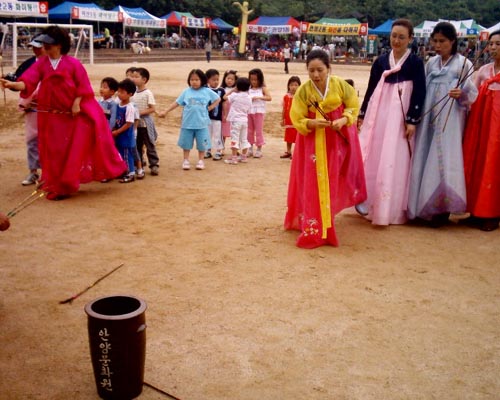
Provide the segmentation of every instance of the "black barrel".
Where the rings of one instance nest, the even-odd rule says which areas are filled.
[[[132,296],[124,295],[116,295],[95,299],[85,305],[85,311],[88,317],[88,329],[90,350],[97,391],[101,399],[114,399],[127,400],[135,398],[141,394],[144,376],[146,333],[145,312],[147,305],[143,300]]]

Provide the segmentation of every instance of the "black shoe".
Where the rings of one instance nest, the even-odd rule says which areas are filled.
[[[472,227],[479,227],[482,221],[482,219],[474,216],[472,215],[469,216],[469,217],[462,219],[461,218],[458,222],[459,225],[464,225]]]
[[[493,231],[499,228],[499,223],[500,219],[498,218],[482,218],[482,220],[479,226],[480,231],[484,231],[488,232]]]
[[[429,223],[430,226],[434,228],[438,228],[448,224],[449,220],[450,213],[442,213],[440,214],[434,215]]]

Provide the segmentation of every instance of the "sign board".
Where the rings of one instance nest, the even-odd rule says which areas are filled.
[[[24,1],[20,2],[12,0],[0,0],[0,15],[10,17],[8,16],[17,17],[48,17],[48,2],[36,2]]]
[[[181,24],[183,27],[192,28],[198,28],[205,29],[209,27],[210,23],[209,19],[205,18],[198,18],[182,16],[181,20]]]
[[[91,21],[112,22],[123,22],[123,12],[102,10],[94,8],[78,7],[72,7],[71,15],[72,19],[79,19]]]
[[[277,35],[284,34],[288,34],[292,33],[292,25],[247,25],[247,32],[249,33],[268,34],[266,35],[277,34]]]
[[[344,36],[364,35],[363,36],[367,35],[368,31],[368,26],[366,23],[360,24],[322,24],[306,23],[302,23],[302,29],[305,34],[321,35]]]
[[[154,28],[165,28],[166,24],[166,20],[162,19],[143,19],[131,18],[127,16],[125,16],[123,21],[125,26],[131,27]]]

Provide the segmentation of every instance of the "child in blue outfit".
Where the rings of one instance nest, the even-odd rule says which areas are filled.
[[[107,77],[101,80],[100,91],[101,98],[99,99],[99,103],[101,106],[108,121],[110,128],[113,129],[115,125],[116,121],[116,113],[117,103],[114,98],[115,94],[118,89],[118,81],[111,77]]]
[[[224,100],[225,90],[219,86],[219,72],[215,69],[209,69],[205,72],[207,79],[207,86],[215,92],[221,99],[219,105],[209,112],[210,121],[209,130],[211,141],[211,148],[205,153],[205,158],[211,158],[215,161],[222,160],[222,152],[224,148],[224,144],[222,134],[222,105]],[[216,150],[215,151],[212,156],[212,150]]]
[[[221,100],[219,96],[212,90],[207,87],[207,78],[204,72],[198,69],[194,69],[190,71],[187,81],[190,88],[185,89],[177,99],[164,111],[159,114],[160,117],[165,117],[167,113],[182,105],[183,109],[181,128],[179,139],[177,145],[183,149],[184,160],[182,166],[183,170],[189,170],[191,167],[189,160],[189,154],[193,146],[195,138],[199,159],[195,168],[202,171],[205,167],[203,159],[206,151],[211,148],[209,132],[208,127],[210,123],[209,112],[218,106]]]
[[[134,158],[136,142],[134,133],[135,111],[134,105],[130,101],[136,90],[135,83],[129,79],[125,79],[118,84],[117,96],[120,101],[116,109],[116,121],[112,133],[115,140],[115,144],[118,150],[128,167],[128,172],[118,181],[122,183],[128,183],[134,181],[135,177],[135,167]]]

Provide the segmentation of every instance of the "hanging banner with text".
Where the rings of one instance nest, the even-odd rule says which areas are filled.
[[[372,55],[377,54],[378,49],[377,46],[377,42],[378,36],[376,35],[368,35],[368,40],[366,45],[367,49],[367,54]]]
[[[204,29],[209,28],[210,24],[210,20],[206,18],[195,18],[182,16],[181,20],[181,24],[183,27],[190,28],[199,28]]]
[[[292,26],[290,25],[247,25],[247,32],[250,33],[265,34],[269,35],[274,34],[280,35],[281,34],[290,34],[292,31]]]
[[[72,19],[78,19],[90,21],[118,22],[123,22],[123,13],[116,11],[110,11],[102,10],[94,8],[82,7],[72,7]]]
[[[8,1],[0,0],[0,15],[10,17],[22,16],[27,17],[47,17],[48,13],[48,2],[44,2],[16,1]]]
[[[485,31],[480,32],[479,40],[482,41],[487,41],[489,37],[489,32],[487,30],[483,30]]]
[[[330,25],[322,24],[306,23],[302,23],[302,31],[307,34],[320,35],[345,36],[363,35],[363,36],[368,34],[368,23],[354,24],[348,24]]]
[[[154,28],[165,28],[166,24],[166,20],[162,19],[142,19],[132,18],[125,16],[123,22],[125,26],[130,27]]]

